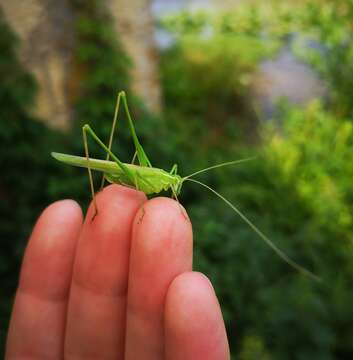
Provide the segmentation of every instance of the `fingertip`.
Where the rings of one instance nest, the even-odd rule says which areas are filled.
[[[175,225],[177,224],[179,228],[188,234],[192,232],[191,227],[191,223],[186,211],[184,207],[178,202],[170,198],[166,197],[156,197],[146,202],[140,209],[136,216],[135,221],[135,225],[150,224],[156,224],[160,226],[166,227],[170,225]]]
[[[50,239],[57,239],[56,234],[67,232],[71,230],[76,233],[78,232],[83,220],[83,216],[81,208],[76,201],[69,199],[63,199],[55,202],[46,207],[40,215],[35,225],[29,241],[29,246],[33,243],[43,242],[46,239],[48,243]]]
[[[94,201],[92,201],[88,210],[78,243],[78,247],[75,262],[74,280],[83,286],[97,292],[104,292],[109,295],[116,294],[123,294],[127,285],[127,277],[130,246],[133,221],[136,214],[141,205],[146,201],[146,197],[144,193],[121,185],[113,184],[106,187],[96,195],[97,213],[94,207]]]
[[[166,197],[157,197],[148,201],[140,208],[135,217],[133,231],[133,238],[140,244],[139,248],[144,249],[145,256],[148,254],[155,254],[156,251],[164,254],[165,250],[178,247],[179,249],[183,249],[187,252],[183,258],[192,258],[192,227],[188,217],[185,217],[185,211],[177,201]]]
[[[105,207],[113,208],[114,211],[117,211],[123,207],[128,203],[137,203],[141,204],[147,200],[146,196],[143,192],[124,186],[116,184],[112,184],[107,186],[95,195],[95,199],[98,213],[103,212]],[[95,211],[94,206],[94,201],[92,201],[89,207],[86,218],[92,219],[93,215]]]
[[[215,294],[213,287],[210,281],[207,276],[200,272],[194,271],[186,272],[179,275],[174,279],[169,288],[169,292],[177,296],[182,298],[186,297],[186,299],[193,297],[200,298],[204,293],[208,295],[210,293]]]
[[[122,197],[122,196],[127,199],[137,200],[141,201],[145,201],[147,199],[145,194],[141,191],[136,190],[132,188],[126,186],[115,184],[110,184],[97,194],[97,198],[102,202],[106,201],[110,201],[112,197],[118,197],[116,196]]]
[[[72,215],[76,217],[77,216],[82,216],[82,213],[81,208],[77,202],[71,199],[62,199],[64,200],[59,200],[54,202],[46,207],[43,211],[41,215],[41,218],[43,215],[48,216],[57,215],[58,213]]]
[[[127,194],[131,196],[138,197],[146,199],[146,195],[141,191],[137,190],[133,188],[117,184],[111,184],[107,186],[103,188],[103,189],[99,194],[109,193],[114,192],[121,192]]]
[[[25,252],[21,273],[19,286],[20,290],[28,291],[34,294],[41,294],[41,296],[54,299],[61,299],[67,296],[71,274],[72,265],[77,241],[82,224],[82,212],[80,207],[74,200],[61,200],[53,203],[46,208],[39,217],[35,225]]]
[[[75,220],[80,220],[82,221],[83,216],[81,207],[80,206],[77,202],[71,199],[62,199],[64,200],[59,200],[51,204],[43,211],[42,215],[43,215],[51,217],[60,217],[62,216],[68,219]]]
[[[190,319],[190,313],[192,312],[194,316],[196,316],[205,309],[212,307],[218,310],[219,306],[213,287],[209,279],[203,273],[191,271],[193,272],[186,272],[179,275],[175,278],[169,287],[166,302],[166,307],[167,311],[172,310],[172,313],[177,312],[178,316],[173,319],[175,326],[183,327]],[[197,314],[192,310],[197,308]]]
[[[198,272],[185,272],[174,279],[168,290],[165,306],[165,322],[167,357],[168,359],[190,359],[200,358],[229,360],[229,348],[222,315],[218,301],[212,285],[206,276]]]

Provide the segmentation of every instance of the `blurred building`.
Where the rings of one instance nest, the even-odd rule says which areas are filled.
[[[74,44],[72,12],[65,1],[39,0],[24,1],[18,0],[2,0],[1,7],[7,20],[12,28],[17,34],[21,42],[19,50],[20,58],[25,66],[35,77],[39,85],[39,89],[36,101],[35,114],[48,121],[51,126],[59,128],[68,128],[71,115],[71,110],[67,92],[67,88],[70,72],[70,65],[72,61],[72,52]]]
[[[22,42],[19,51],[20,59],[25,66],[35,77],[39,85],[39,89],[34,110],[35,114],[49,122],[51,126],[63,129],[70,127],[71,109],[69,88],[73,79],[80,78],[73,73],[73,50],[75,45],[74,30],[74,14],[69,1],[41,0],[22,1],[18,0],[2,0],[1,7],[7,20],[12,28],[17,34]],[[133,64],[131,68],[132,89],[136,95],[140,96],[150,111],[157,112],[161,111],[161,100],[158,73],[158,52],[155,45],[154,32],[154,19],[152,14],[150,0],[104,0],[112,16],[114,28],[119,35],[127,53]]]
[[[291,104],[300,105],[304,106],[317,97],[324,98],[328,96],[328,91],[324,82],[314,70],[307,64],[299,60],[292,52],[290,46],[286,45],[281,50],[275,58],[266,60],[261,63],[257,72],[256,72],[252,86],[252,92],[254,99],[255,106],[260,109],[265,118],[271,118],[275,113],[278,103],[281,99],[285,99]]]

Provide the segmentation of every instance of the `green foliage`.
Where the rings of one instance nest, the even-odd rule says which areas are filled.
[[[353,81],[353,28],[352,24],[353,14],[353,2],[342,0],[316,0],[314,1],[306,0],[295,11],[290,7],[283,11],[282,15],[291,13],[290,21],[291,25],[300,36],[294,47],[297,54],[316,68],[327,82],[330,92],[330,100],[332,109],[341,117],[349,116],[351,119],[353,115],[353,99],[352,95]],[[315,46],[303,46],[303,44],[316,43]]]
[[[195,265],[211,277],[219,294],[231,341],[234,348],[251,346],[243,343],[251,333],[260,338],[269,356],[275,359],[330,359],[341,354],[353,354],[353,348],[347,339],[352,338],[351,327],[353,315],[349,301],[344,302],[353,295],[351,288],[353,247],[352,198],[352,176],[353,128],[349,120],[337,119],[322,109],[319,103],[313,103],[307,110],[283,109],[280,116],[284,121],[282,129],[267,129],[265,145],[259,149],[259,160],[227,170],[227,175],[208,174],[205,181],[234,201],[243,212],[270,236],[272,240],[292,258],[323,278],[322,285],[303,277],[284,263],[240,221],[234,218],[233,213],[218,200],[211,201],[208,195],[200,195],[190,207],[192,218],[197,231]]]
[[[249,98],[249,89],[252,77],[260,60],[274,54],[279,45],[278,41],[260,35],[263,29],[258,14],[253,7],[244,12],[225,13],[217,16],[205,12],[195,13],[184,12],[178,15],[168,17],[161,23],[174,39],[174,44],[162,54],[162,83],[168,116],[186,117],[191,120],[202,122],[208,121],[208,127],[221,131],[226,123],[235,119],[239,123],[238,130],[248,131],[256,121],[253,105]]]
[[[259,152],[259,160],[229,169],[203,175],[204,181],[227,196],[281,248],[293,259],[323,277],[329,288],[336,287],[337,268],[342,267],[342,279],[333,297],[326,285],[321,287],[300,276],[281,260],[244,224],[221,202],[192,184],[185,186],[183,199],[191,214],[195,230],[195,267],[209,275],[216,286],[226,321],[232,348],[241,349],[240,356],[244,358],[303,359],[329,359],[340,353],[352,353],[347,341],[343,342],[340,327],[347,330],[347,323],[351,323],[349,305],[341,306],[349,293],[349,259],[352,255],[342,256],[349,241],[346,237],[352,232],[349,224],[349,182],[351,178],[348,155],[351,151],[350,139],[349,121],[336,119],[316,104],[306,111],[291,109],[281,111],[279,122],[285,124],[282,130],[267,131],[263,148],[241,149],[239,143],[243,138],[239,123],[251,121],[248,96],[249,80],[260,60],[274,53],[281,41],[292,30],[293,20],[286,8],[278,7],[272,11],[277,11],[282,22],[275,20],[272,24],[268,24],[269,14],[261,18],[253,8],[246,13],[225,14],[218,19],[207,14],[184,14],[166,20],[166,27],[174,34],[175,42],[162,56],[162,78],[168,117],[181,125],[172,127],[173,132],[186,136],[180,143],[197,144],[188,159],[188,166],[201,168],[210,164]],[[335,152],[328,146],[335,141],[334,134],[339,134],[342,152]],[[340,310],[340,319],[347,318],[336,327],[328,314]],[[333,195],[337,186],[345,191],[346,196]],[[329,152],[335,155],[335,160],[324,160]],[[333,169],[340,169],[340,177],[333,177]],[[340,238],[342,242],[338,244],[331,240]],[[340,226],[331,219],[339,219]]]
[[[353,28],[352,24],[353,14],[353,5],[352,1],[343,1],[331,0],[326,3],[314,4],[308,4],[307,9],[307,18],[304,19],[304,25],[307,27],[310,34],[315,34],[320,43],[325,47],[323,53],[313,51],[309,54],[308,58],[327,80],[330,86],[332,93],[332,101],[336,112],[342,116],[353,116],[353,100],[352,96],[353,80],[353,45],[352,41],[353,35]]]
[[[127,73],[129,65],[129,60],[123,52],[114,32],[112,28],[110,16],[100,0],[93,0],[83,1],[71,0],[76,16],[76,38],[77,44],[74,54],[77,68],[83,73],[83,80],[80,85],[79,98],[75,103],[75,108],[80,117],[93,120],[98,117],[98,121],[111,115],[112,94],[117,93],[117,89],[128,89],[128,78]],[[94,98],[96,101],[89,101]]]
[[[264,349],[264,345],[261,338],[260,338],[256,336],[245,336],[242,345],[242,349],[239,355],[239,359],[242,360],[256,360],[254,359],[270,360],[271,358],[268,354],[266,350]]]
[[[352,186],[353,169],[351,165],[353,158],[353,128],[351,119],[338,119],[333,115],[323,110],[322,106],[316,102],[305,111],[294,109],[286,114],[285,132],[289,135],[287,139],[281,139],[278,135],[274,136],[269,144],[270,160],[281,163],[285,182],[291,180],[293,187],[310,212],[310,232],[308,231],[306,242],[312,241],[318,249],[317,253],[322,254],[320,259],[316,259],[320,273],[325,274],[324,281],[330,289],[321,300],[322,304],[326,300],[326,308],[331,315],[330,326],[335,325],[335,346],[336,353],[352,353],[352,345],[349,340],[353,335],[352,330],[353,312],[347,302],[345,307],[342,300],[353,296],[353,292],[350,285],[353,273],[352,259],[353,253],[353,191]]]

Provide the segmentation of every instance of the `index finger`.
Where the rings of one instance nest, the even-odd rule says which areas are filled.
[[[134,216],[147,197],[142,193],[116,184],[107,187],[96,195],[98,212],[92,221],[93,209],[92,203],[86,217],[78,242],[70,292],[66,332],[65,353],[65,358],[84,359],[88,358],[107,359],[123,359],[124,345],[126,292],[127,288],[131,231]]]

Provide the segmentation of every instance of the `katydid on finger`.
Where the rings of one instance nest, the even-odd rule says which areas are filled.
[[[103,173],[101,188],[104,186],[104,181],[124,185],[142,191],[147,195],[154,194],[170,190],[173,197],[177,200],[184,182],[190,182],[195,183],[209,190],[228,205],[278,256],[292,267],[309,277],[320,282],[320,278],[292,260],[281,250],[260,230],[235,206],[223,196],[207,185],[193,178],[195,176],[210,170],[226,166],[233,165],[255,159],[253,158],[248,158],[217,164],[195,172],[187,176],[183,177],[177,173],[178,169],[175,163],[169,172],[159,168],[153,167],[138,139],[128,106],[125,91],[118,92],[113,122],[107,147],[87,123],[82,129],[85,153],[85,157],[53,152],[51,154],[54,158],[69,165],[87,168],[89,177],[90,187],[95,209],[95,217],[98,213],[93,182],[92,170],[99,171]],[[111,151],[113,136],[116,129],[118,115],[121,102],[126,114],[135,149],[135,153],[133,158],[132,163],[124,163]],[[107,153],[105,160],[95,159],[89,157],[87,134]],[[138,165],[133,163],[138,160]]]

